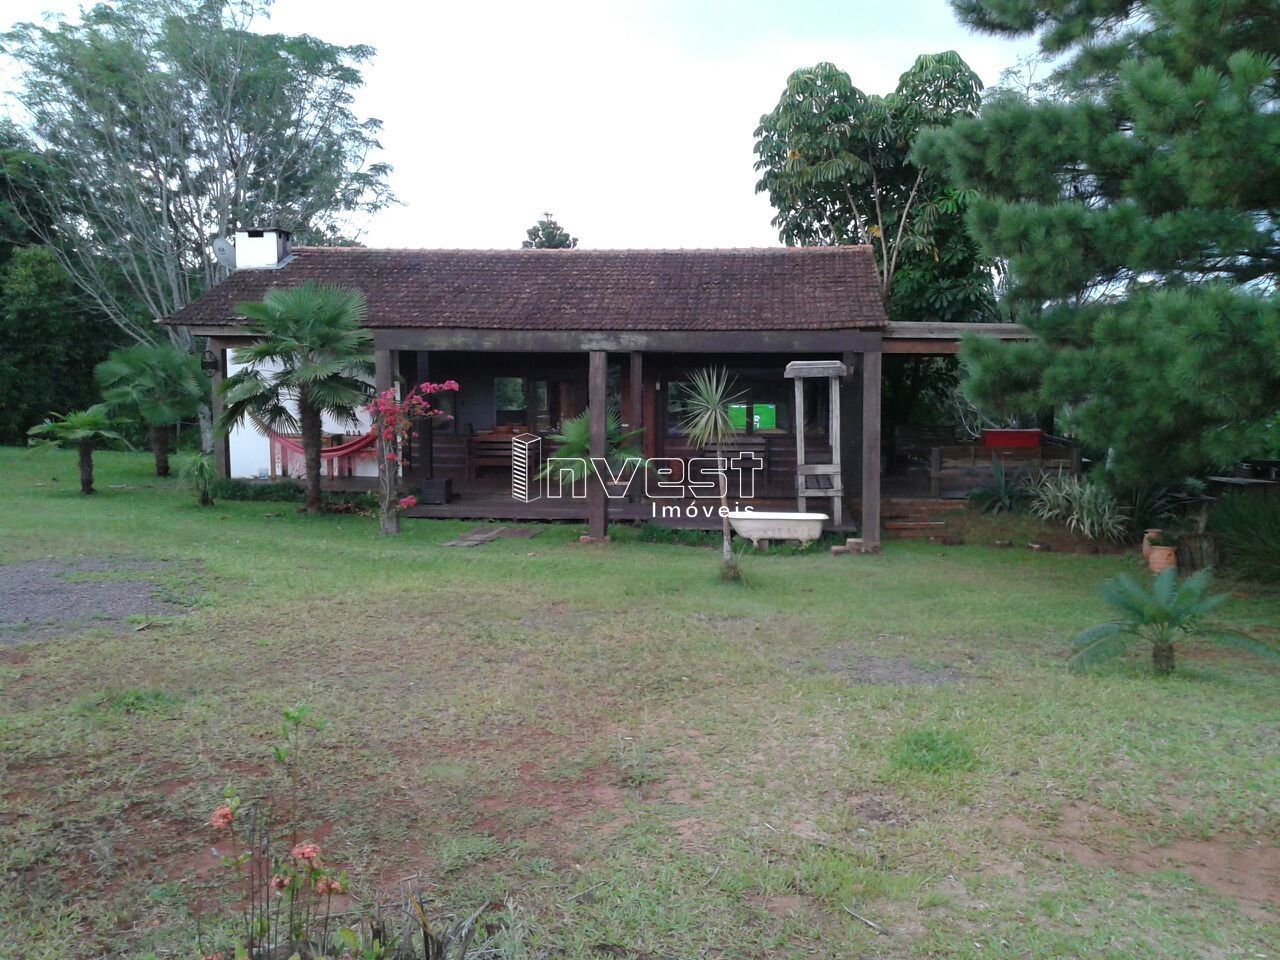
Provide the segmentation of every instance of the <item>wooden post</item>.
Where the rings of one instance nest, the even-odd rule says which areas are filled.
[[[631,430],[641,429],[643,422],[643,354],[637,350],[630,354],[628,390],[629,388],[629,401],[627,415],[628,425]]]
[[[804,431],[805,427],[804,390],[804,380],[798,376],[794,381],[794,403],[793,420],[796,438],[796,465],[805,464],[805,450]],[[803,476],[797,472],[796,483],[797,509],[800,513],[805,511],[805,499],[802,494],[805,480]]]
[[[210,338],[207,343],[207,349],[213,353],[216,363],[211,379],[211,400],[210,409],[215,425],[222,412],[224,406],[221,394],[221,386],[227,375],[227,350],[225,342],[218,339]],[[215,475],[220,478],[225,479],[230,476],[229,436],[218,436],[215,429],[213,444],[213,459]]]
[[[389,350],[375,349],[374,353],[375,367],[375,390],[380,393],[393,387],[395,372],[393,351]]]
[[[411,460],[415,475],[416,487],[420,489],[422,481],[433,479],[433,427],[430,419],[424,419],[418,423],[418,437],[412,442],[413,454]],[[429,353],[425,351],[415,351],[415,373],[412,386],[416,386],[429,380]]]
[[[840,417],[842,426],[840,449],[841,480],[846,504],[861,490],[861,448],[859,440],[861,429],[862,399],[860,357],[857,353],[847,352],[840,357],[846,368],[846,375],[838,381],[840,401]]]
[[[880,543],[881,403],[881,377],[882,353],[878,347],[873,351],[864,352],[862,367],[863,394],[862,399],[862,480],[861,489],[862,538],[867,545]]]
[[[838,529],[843,523],[843,499],[844,495],[841,458],[842,446],[840,386],[843,377],[827,377],[829,408],[829,422],[828,427],[829,439],[832,452],[832,464],[834,469],[833,484],[838,487],[837,495],[832,498],[833,525]]]
[[[605,457],[607,444],[607,354],[603,351],[590,351],[589,357],[588,407],[589,411],[589,452],[592,457]],[[607,539],[608,501],[602,479],[589,470],[587,489],[588,495],[588,529],[587,540],[599,542]]]

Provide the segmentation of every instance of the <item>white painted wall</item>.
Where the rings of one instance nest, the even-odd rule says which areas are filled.
[[[236,478],[266,478],[270,472],[270,443],[268,437],[263,434],[251,423],[244,423],[234,428],[229,434],[229,476]],[[362,434],[370,430],[369,416],[361,410],[359,427],[341,426],[329,416],[322,421],[325,434]],[[357,476],[377,477],[377,462],[369,453],[353,459],[353,473]],[[230,350],[228,358],[228,374],[233,374],[246,366],[235,361],[235,350]],[[300,455],[290,458],[294,476],[304,476]],[[326,472],[322,460],[322,474]]]

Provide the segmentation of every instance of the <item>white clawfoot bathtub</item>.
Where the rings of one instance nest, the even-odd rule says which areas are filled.
[[[740,536],[751,541],[754,547],[767,546],[773,540],[797,541],[803,544],[814,541],[821,535],[824,523],[828,518],[827,514],[801,512],[731,511],[727,515],[731,526]]]

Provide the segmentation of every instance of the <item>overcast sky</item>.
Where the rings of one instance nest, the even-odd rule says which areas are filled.
[[[889,92],[917,54],[956,49],[989,85],[1031,46],[971,33],[957,23],[946,0],[640,0],[625,3],[594,0],[447,3],[430,0],[277,0],[269,29],[311,33],[333,43],[370,43],[378,52],[357,105],[362,114],[384,120],[384,159],[394,165],[393,186],[402,203],[367,222],[363,240],[371,246],[511,248],[546,209],[587,247],[740,247],[778,244],[767,198],[754,194],[753,131],[761,114],[773,108],[792,69],[830,59],[867,92]],[[44,10],[75,11],[80,4],[63,0],[5,0],[3,20],[37,19]],[[0,83],[13,84],[11,65]]]

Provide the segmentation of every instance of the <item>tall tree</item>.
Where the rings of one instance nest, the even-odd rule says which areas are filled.
[[[148,431],[157,476],[169,477],[169,428],[183,419],[193,418],[209,395],[209,383],[203,375],[198,357],[167,344],[135,344],[115,351],[95,368],[95,377],[103,392],[103,403],[114,416],[131,418]]]
[[[578,239],[569,235],[558,223],[550,212],[546,212],[536,224],[527,230],[527,239],[522,242],[521,247],[527,249],[564,249],[575,248],[578,243]]]
[[[63,413],[88,406],[99,398],[93,374],[94,367],[122,338],[114,328],[104,325],[102,315],[87,304],[47,246],[31,246],[14,249],[0,270],[0,443],[20,442],[29,428],[50,412]]]
[[[915,155],[923,163],[947,162],[956,181],[979,194],[971,203],[971,224],[988,254],[1009,259],[1011,297],[1038,339],[1022,344],[969,343],[965,349],[970,394],[987,407],[1013,413],[1066,405],[1082,439],[1112,452],[1122,480],[1183,475],[1248,455],[1280,408],[1280,218],[1280,6],[1248,0],[1197,3],[1168,0],[1112,0],[1083,4],[1058,0],[952,0],[964,24],[1004,36],[1038,36],[1041,48],[1058,66],[1048,90],[1006,91],[986,104],[980,115],[924,137]]]
[[[982,82],[955,51],[919,57],[888,96],[870,95],[855,87],[847,74],[828,62],[793,72],[775,109],[762,117],[755,134],[756,169],[762,173],[756,190],[768,193],[777,213],[773,220],[784,243],[802,245],[871,244],[876,254],[883,293],[893,319],[961,321],[986,318],[993,304],[991,265],[980,257],[962,222],[967,193],[953,189],[935,168],[912,160],[911,148],[922,131],[977,113],[981,98]]]
[[[78,19],[20,24],[2,38],[4,52],[20,64],[19,98],[30,118],[28,132],[52,175],[39,203],[20,197],[19,215],[56,252],[69,275],[122,331],[137,340],[151,340],[150,319],[171,314],[222,276],[210,251],[211,241],[241,225],[279,225],[302,239],[331,241],[345,236],[351,218],[391,203],[386,164],[367,162],[378,145],[379,120],[360,118],[351,107],[363,66],[374,53],[367,45],[338,46],[310,37],[253,32],[253,22],[269,10],[270,0],[121,0],[83,10]],[[169,328],[180,346],[188,346],[178,328]]]
[[[370,379],[373,375],[372,336],[362,324],[366,311],[365,297],[361,291],[307,282],[294,287],[271,289],[261,303],[241,303],[236,308],[256,338],[250,346],[235,351],[236,362],[246,365],[222,383],[225,406],[218,426],[223,432],[247,420],[260,430],[300,432],[304,450],[308,512],[316,513],[322,509],[320,460],[323,416],[328,415],[345,424],[359,424],[358,413],[371,397]]]

